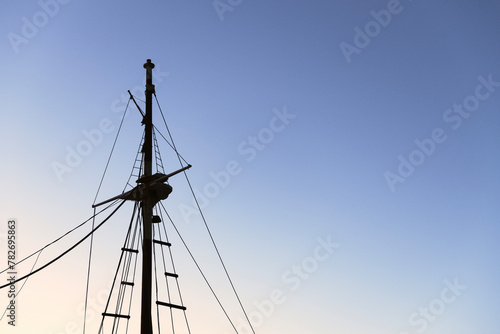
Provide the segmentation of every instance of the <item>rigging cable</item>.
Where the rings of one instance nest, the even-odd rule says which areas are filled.
[[[141,224],[140,204],[136,202],[136,206],[138,214],[136,221],[135,229],[134,227],[134,232],[131,238],[129,238],[129,248],[135,249],[135,241],[137,237],[137,249],[139,249],[139,245],[140,233],[137,233],[138,228]],[[136,272],[137,268],[138,256],[137,253],[134,258],[134,264],[132,276],[132,282],[136,283],[135,282]],[[134,290],[134,286],[131,287],[130,298],[128,308],[128,314],[131,314],[133,295]],[[131,265],[131,258],[130,256],[129,261],[126,278],[128,278],[129,274],[129,268]],[[126,334],[128,333],[129,326],[129,322],[127,320],[126,329]]]
[[[152,251],[153,255],[154,280],[155,284],[155,292],[156,302],[160,301],[159,296],[158,282],[157,263],[156,252],[156,248],[153,243]],[[161,333],[160,322],[159,304],[156,304],[156,317],[157,323],[158,333]],[[153,224],[152,235],[152,239],[154,240],[156,239],[155,232],[155,228]],[[167,292],[169,292],[168,287],[168,282],[167,285]],[[162,240],[159,237],[158,240]],[[173,316],[172,319],[173,321]]]
[[[153,125],[154,128],[160,135],[171,148],[175,151],[178,156],[179,157],[187,164],[185,165],[189,165],[189,164],[176,149],[166,138],[157,127]],[[182,163],[181,166],[183,166]]]
[[[168,133],[170,139],[172,144],[171,146],[173,150],[174,150],[178,157],[181,167],[183,167],[183,166],[180,160],[182,158],[186,164],[187,164],[186,160],[183,158],[177,150],[170,131],[165,118],[158,100],[155,92],[153,92],[158,107]],[[162,136],[168,143],[168,142],[162,134]]]
[[[125,252],[122,249],[122,252],[120,256],[115,274],[113,280],[108,298],[104,309],[104,313],[106,313],[110,304],[111,299],[113,290],[115,287],[116,280],[118,276],[118,274],[120,270],[120,266],[124,257]],[[139,203],[137,201],[134,207],[130,223],[129,228],[127,232],[123,246],[123,248],[127,248],[127,243],[129,242],[130,236],[132,232],[132,228],[134,225],[134,219],[135,213],[138,207],[139,207]],[[103,315],[99,329],[98,333],[103,333],[104,323],[104,315]],[[134,235],[132,238],[133,240],[135,237],[135,227],[133,231]]]
[[[35,261],[30,271],[30,273],[31,273],[36,265],[41,254],[43,250],[39,252]],[[15,298],[17,298],[17,297],[21,291],[28,280],[27,278],[23,283],[19,290],[15,295]],[[6,307],[6,308],[4,312],[0,318],[0,322],[2,320],[6,313],[8,309],[10,304]]]
[[[131,253],[126,256],[122,270],[122,282],[130,282],[135,283],[135,276],[137,267],[138,255],[137,253]],[[135,240],[140,238],[140,234],[137,234],[138,226],[142,225],[141,224],[141,213],[140,204],[136,202],[136,208],[133,210],[138,212],[135,225],[132,236],[128,238],[128,242],[129,246],[126,248],[135,249]],[[120,302],[120,306],[117,310],[117,314],[122,314],[124,304],[126,295],[126,286],[121,283],[119,292],[121,292],[121,298],[119,295]],[[134,284],[131,288],[130,297],[128,303],[128,308],[127,310],[129,315],[131,314],[132,302],[134,294]],[[125,334],[127,334],[129,327],[130,323],[127,319],[126,324]],[[130,274],[130,269],[132,265],[133,260],[133,270],[131,280],[129,280]],[[137,249],[139,249],[139,240],[137,240]],[[134,213],[132,216],[132,221],[133,219]],[[117,326],[120,324],[118,322]],[[118,326],[117,329],[118,332]]]
[[[203,222],[206,228],[211,240],[220,262],[225,272],[227,278],[237,299],[240,306],[251,329],[254,334],[255,332],[244,307],[234,285],[220,253],[211,232],[200,206],[186,172],[184,170],[184,174],[192,194],[196,204],[201,216]],[[177,150],[171,134],[170,132],[155,92],[153,92],[160,112],[164,121],[168,133],[174,150],[177,154],[180,165],[183,167],[181,160],[180,155]]]
[[[95,196],[93,204],[95,204],[98,195],[101,187],[111,159],[117,140],[120,133],[123,122],[130,102],[130,97],[129,99],[124,112],[121,120],[120,125],[118,130],[109,156],[106,165],[102,176]]]
[[[16,265],[21,264],[21,263],[30,258],[36,254],[41,252],[53,244],[59,241],[68,235],[73,232],[87,223],[96,216],[100,214],[109,208],[117,203],[119,201],[115,201],[97,213],[96,215],[92,216],[79,225],[67,232],[65,234],[46,245],[40,249],[34,252],[23,259],[14,264]],[[1,271],[0,270],[0,275],[10,269],[8,268],[5,269]],[[1,288],[4,286],[0,287]]]
[[[12,282],[10,282],[1,286],[0,285],[0,289],[2,289],[25,279],[29,277],[47,267],[61,258],[75,248],[85,240],[91,235],[99,228],[110,218],[111,218],[118,209],[124,204],[126,200],[122,200],[122,202],[115,208],[111,214],[107,217],[96,227],[88,234],[83,238],[64,252],[52,260],[36,270],[31,272],[30,273],[19,278]]]
[[[158,210],[158,212],[161,217],[162,225],[165,235],[165,241],[169,244],[169,240],[165,224],[165,221],[161,210]],[[177,272],[174,261],[172,252],[171,247],[168,247],[169,254],[170,258],[170,262],[172,267],[172,273],[176,274]],[[176,276],[175,280],[179,297],[180,305],[183,306],[185,305],[183,300],[181,291],[178,279]],[[183,312],[187,330],[188,334],[191,334],[189,323],[187,316],[186,309]],[[166,272],[165,256],[162,247],[162,253],[163,265]],[[158,227],[158,232],[161,237],[161,229],[162,228]],[[170,303],[170,291],[168,291],[169,301]],[[168,290],[168,280],[166,277],[167,288]],[[172,318],[173,316],[172,310],[170,310],[171,316]],[[172,330],[174,330],[173,325],[173,317],[172,320]]]
[[[142,152],[142,148],[144,140],[145,135],[145,131],[143,131],[143,133],[138,149],[132,169],[128,179],[122,191],[123,194],[127,188],[129,185],[132,189],[136,186],[133,186],[130,182],[131,178],[135,175],[138,179],[139,178],[142,172],[143,163]],[[133,174],[136,169],[138,169],[137,175]],[[139,167],[136,167],[136,165],[139,161]],[[141,159],[138,159],[139,156],[141,156]]]
[[[99,185],[94,198],[93,204],[95,204],[110,162],[116,144],[129,106],[131,98],[129,98],[122,117],[115,139],[113,143],[112,148],[105,166],[103,174],[99,183]],[[85,334],[86,330],[86,321],[88,302],[88,296],[90,280],[91,265],[93,245],[93,233],[90,241],[89,251],[89,255],[86,286],[85,296],[85,300],[83,326],[83,334]],[[92,230],[94,229],[95,221],[95,206],[94,209],[94,217],[92,223]]]
[[[86,284],[85,298],[84,307],[83,329],[83,334],[85,334],[86,330],[86,320],[87,316],[88,298],[89,286],[90,280],[91,264],[93,245],[93,239],[94,237],[92,233],[90,241],[89,254],[88,266]],[[94,229],[95,223],[95,215],[96,209],[94,206],[94,217],[92,223],[92,230]]]
[[[165,212],[180,239],[187,251],[204,280],[207,285],[215,298],[226,317],[237,334],[238,332],[236,328],[228,314],[217,295],[213,289],[206,276],[202,270],[200,266],[194,257],[194,256],[184,240],[180,233],[169,214],[168,213],[162,202],[161,201],[159,202]]]

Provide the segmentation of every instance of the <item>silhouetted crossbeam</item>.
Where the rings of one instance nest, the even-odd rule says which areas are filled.
[[[173,304],[159,301],[157,301],[156,304],[159,305],[165,306],[167,307],[179,309],[184,310],[188,309],[186,307]]]
[[[129,191],[113,197],[109,199],[99,203],[92,205],[92,209],[93,208],[106,204],[115,200],[120,199],[139,201],[143,198],[145,192],[153,192],[156,196],[157,201],[160,200],[166,199],[172,190],[172,186],[162,183],[167,181],[170,177],[182,172],[192,167],[191,165],[186,165],[188,166],[182,168],[167,175],[159,173],[153,175],[140,178],[136,182],[140,184]]]
[[[109,313],[102,313],[103,316],[105,316],[119,318],[123,318],[130,319],[130,316],[126,315],[115,314]]]

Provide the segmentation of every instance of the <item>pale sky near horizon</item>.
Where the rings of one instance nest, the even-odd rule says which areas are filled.
[[[493,0],[259,1],[236,0],[121,2],[44,0],[19,2],[5,1],[0,6],[0,97],[0,147],[3,182],[0,194],[0,271],[7,265],[7,222],[11,218],[18,220],[18,254],[24,257],[65,233],[92,215],[92,204],[128,98],[127,89],[143,99],[145,59],[152,59],[157,95],[180,153],[194,166],[188,172],[220,250],[258,334],[418,334],[498,334],[500,226],[499,204],[500,82],[499,3]],[[55,264],[29,279],[18,297],[17,326],[9,326],[7,317],[0,321],[0,333],[44,334],[81,333],[88,251],[88,241]],[[218,265],[199,216],[192,213],[193,204],[182,176],[170,180],[175,190],[165,204],[193,250],[216,283],[242,334],[241,314]],[[118,259],[131,206],[97,232],[90,290],[92,319],[86,333],[95,333],[105,294]],[[192,333],[232,333],[181,245],[174,245],[181,287],[185,292]],[[121,192],[131,170],[141,135],[139,111],[130,105],[99,201]],[[160,142],[167,172],[180,168],[166,145]],[[72,244],[68,242],[40,255],[39,264],[45,263]],[[8,304],[7,290],[0,290],[0,309]],[[155,109],[155,122],[161,126],[161,117]],[[0,275],[0,285],[8,281],[6,275]],[[31,262],[18,270],[28,272]]]

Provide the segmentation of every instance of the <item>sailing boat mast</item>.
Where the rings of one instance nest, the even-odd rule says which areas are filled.
[[[167,241],[163,241],[160,232],[153,240],[153,223],[161,222],[160,216],[153,216],[153,209],[158,202],[167,198],[173,189],[167,182],[169,178],[193,167],[188,163],[185,167],[180,159],[187,163],[176,150],[174,146],[172,147],[177,154],[182,168],[168,174],[158,173],[158,161],[163,172],[163,166],[154,135],[152,117],[152,99],[155,92],[152,75],[152,70],[155,66],[149,58],[143,66],[146,70],[145,113],[140,109],[129,90],[132,99],[143,116],[142,124],[145,126],[143,144],[141,151],[143,159],[135,159],[132,175],[136,174],[134,170],[139,161],[142,168],[142,176],[139,171],[137,185],[130,190],[96,204],[94,200],[93,208],[112,202],[109,206],[92,217],[67,233],[63,237],[92,219],[98,214],[117,203],[119,199],[123,200],[114,211],[88,234],[65,252],[46,264],[24,276],[9,284],[1,285],[0,289],[25,279],[43,269],[56,261],[80,244],[90,236],[112,216],[122,205],[126,200],[135,201],[134,211],[130,225],[129,232],[133,222],[141,222],[135,215],[138,211],[137,207],[139,204],[142,217],[143,237],[142,244],[143,250],[142,267],[141,312],[140,334],[153,334],[153,307],[152,303],[153,255],[153,244],[170,247],[172,245]],[[135,224],[133,236],[128,233],[122,252],[111,290],[101,322],[99,333],[103,333],[105,318],[109,317],[114,318],[112,325],[113,332],[118,331],[119,320],[123,318],[127,319],[126,327],[127,333],[130,314],[122,314],[124,297],[122,286],[134,286],[136,256],[134,256],[134,268],[132,272],[125,267],[131,265],[132,255],[127,257],[128,260],[122,262],[124,254],[140,253],[137,247],[140,243],[136,238],[140,238],[140,233],[136,233],[139,224]],[[108,312],[109,302],[113,295],[113,290],[120,268],[123,268],[117,300],[116,314]],[[168,291],[168,302],[160,301],[156,290],[156,305],[186,311],[180,292],[178,283],[177,285],[180,304],[172,304],[170,295]],[[207,225],[204,220],[207,229],[228,279],[248,321],[253,333],[253,329],[234,287]],[[195,263],[202,275],[234,329],[236,329],[197,263]],[[174,271],[165,271],[166,284],[168,289],[168,278],[178,279],[172,258],[171,266]],[[153,149],[155,149],[156,167],[157,172],[153,175]],[[55,241],[17,263],[20,263],[54,243]],[[160,330],[160,318],[159,310],[156,318],[158,322],[158,333]],[[190,332],[187,318],[184,312],[188,332]],[[130,297],[129,313],[132,300],[132,291]],[[174,318],[171,313],[172,328],[174,324]],[[165,260],[163,258],[163,265],[166,270]],[[126,186],[131,186],[128,180]],[[89,274],[90,272],[90,257],[89,259]],[[5,269],[1,273],[9,269]]]
[[[152,334],[152,241],[152,225],[153,207],[154,205],[151,193],[146,192],[141,202],[142,208],[143,230],[144,235],[143,239],[142,280],[141,317],[141,329],[140,334]],[[145,128],[145,136],[142,150],[144,155],[144,168],[143,177],[147,178],[152,175],[152,160],[153,140],[152,129],[153,125],[152,120],[152,96],[154,92],[154,87],[152,79],[152,70],[155,66],[149,58],[143,67],[146,69],[146,82],[145,99],[146,97],[145,115],[143,121]]]
[[[143,116],[142,124],[145,126],[143,146],[141,151],[143,155],[143,164],[142,175],[138,175],[137,183],[138,185],[131,190],[118,195],[91,206],[94,208],[119,199],[135,201],[140,203],[143,227],[143,240],[142,245],[143,249],[142,268],[141,311],[141,317],[140,334],[153,334],[152,317],[152,306],[153,242],[163,243],[161,241],[153,240],[152,233],[152,225],[159,217],[153,215],[153,208],[160,201],[166,199],[172,191],[172,187],[167,182],[169,178],[191,168],[189,164],[172,173],[166,174],[159,173],[153,174],[152,168],[153,164],[153,133],[152,110],[152,98],[155,91],[152,78],[152,70],[155,66],[149,58],[143,67],[146,69],[146,88],[145,92],[146,104],[146,109],[144,114],[138,106]],[[122,318],[129,318],[129,315],[114,314],[105,312],[102,316],[108,316]],[[185,307],[162,302],[156,301],[157,304],[175,308],[185,309]],[[122,249],[122,251],[130,251],[137,252],[136,250],[128,249]],[[129,90],[132,100],[133,97]]]

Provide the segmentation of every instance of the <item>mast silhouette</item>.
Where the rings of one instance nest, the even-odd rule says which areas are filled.
[[[152,109],[152,98],[155,91],[155,86],[153,85],[152,70],[155,66],[149,58],[143,67],[146,69],[145,104],[145,114],[140,110],[143,117],[142,123],[145,127],[143,145],[141,151],[143,155],[143,169],[136,182],[138,185],[131,190],[118,195],[91,206],[94,208],[119,199],[135,201],[140,203],[143,227],[143,242],[141,303],[141,315],[140,334],[153,334],[152,315],[152,279],[153,269],[152,260],[153,242],[160,242],[152,238],[152,224],[161,218],[157,216],[153,216],[153,208],[160,201],[166,199],[172,191],[172,187],[167,182],[169,178],[191,168],[190,164],[166,175],[158,172],[153,175],[153,132]],[[185,307],[163,302],[156,301],[156,304],[176,308],[185,309]],[[109,313],[103,313],[103,316],[122,317],[130,318],[128,316]],[[132,100],[133,97],[129,90]]]
[[[153,207],[154,205],[151,192],[146,192],[141,203],[142,209],[143,229],[144,233],[143,240],[142,278],[141,319],[141,329],[140,334],[152,334],[152,269],[152,225]],[[154,92],[154,87],[152,79],[152,69],[156,66],[148,59],[144,66],[146,73],[146,80],[145,99],[146,97],[145,115],[143,121],[145,128],[145,136],[142,150],[144,154],[144,167],[143,178],[151,177],[152,173],[152,154],[153,146],[152,129],[153,125],[152,120],[152,96]]]

